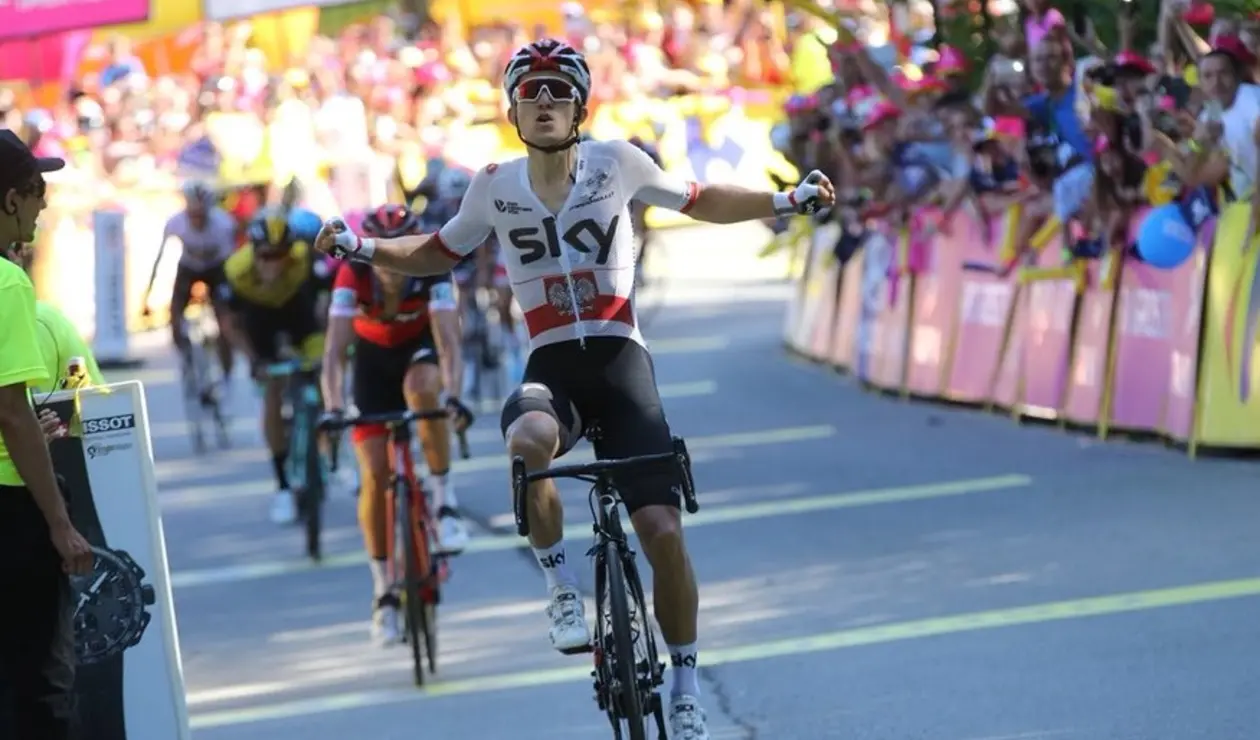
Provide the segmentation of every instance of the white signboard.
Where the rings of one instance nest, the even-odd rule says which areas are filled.
[[[114,740],[191,740],[168,563],[157,501],[157,488],[143,388],[139,382],[131,381],[97,388],[58,392],[42,403],[68,419],[76,405],[79,411],[70,427],[73,436],[52,443],[54,466],[69,490],[72,520],[94,547],[126,552],[144,572],[142,584],[152,588],[154,602],[147,607],[150,619],[137,643],[109,660],[79,666],[80,713],[95,726],[92,737]]]
[[[95,250],[95,328],[93,338],[93,351],[102,366],[128,363],[127,296],[127,243],[125,229],[125,216],[123,212],[102,210],[92,213]]]

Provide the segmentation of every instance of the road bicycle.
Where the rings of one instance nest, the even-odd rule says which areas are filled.
[[[437,674],[438,659],[436,609],[441,600],[441,586],[449,578],[450,572],[447,556],[436,552],[434,541],[438,531],[427,493],[415,471],[411,450],[411,425],[418,420],[448,418],[447,410],[403,411],[350,417],[335,421],[326,419],[321,427],[331,432],[362,425],[384,425],[387,429],[391,472],[387,493],[387,530],[394,534],[387,538],[389,577],[399,592],[404,618],[404,639],[411,645],[414,681],[417,686],[424,686],[426,657],[429,673]],[[460,456],[466,460],[470,455],[465,433],[457,434]],[[331,444],[330,471],[338,470],[338,444]]]
[[[185,408],[185,416],[194,450],[198,455],[207,452],[205,427],[209,424],[213,428],[219,450],[230,447],[230,434],[220,395],[221,385],[214,377],[213,358],[217,357],[219,332],[209,301],[202,296],[191,300],[180,320],[184,320],[188,347],[182,358],[181,372],[182,392]]]
[[[671,469],[679,474],[686,511],[693,514],[699,510],[689,456],[683,438],[673,438],[673,452],[557,467],[534,473],[527,472],[524,460],[518,456],[511,461],[514,510],[518,533],[523,537],[529,534],[527,499],[529,484],[549,478],[574,478],[591,484],[589,503],[593,519],[594,544],[586,554],[594,559],[596,616],[593,644],[581,652],[593,652],[595,700],[607,715],[616,740],[623,740],[623,723],[631,740],[647,740],[647,717],[654,718],[660,740],[667,737],[664,710],[658,687],[664,683],[665,664],[659,660],[655,637],[649,621],[644,591],[618,508],[622,501],[615,484],[615,478]],[[586,437],[598,436],[598,431],[588,431]]]
[[[288,475],[297,506],[299,519],[304,525],[306,555],[314,561],[322,560],[322,516],[327,484],[319,451],[318,427],[322,406],[319,382],[321,365],[318,361],[292,359],[269,364],[263,370],[268,378],[277,378],[286,380],[284,414],[289,433]]]

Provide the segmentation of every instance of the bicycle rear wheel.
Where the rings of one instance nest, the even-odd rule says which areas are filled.
[[[421,545],[418,538],[413,492],[407,480],[399,480],[396,485],[395,495],[396,513],[396,527],[401,528],[401,553],[403,577],[403,590],[402,601],[404,610],[405,636],[411,648],[413,660],[413,675],[416,686],[424,686],[424,652],[427,645],[424,606],[421,591],[423,580],[419,566],[420,547],[425,547],[427,554],[427,545]]]
[[[628,591],[621,547],[616,541],[604,542],[603,565],[606,572],[607,608],[612,630],[612,654],[604,657],[613,661],[612,675],[616,683],[609,688],[610,695],[621,716],[627,722],[630,740],[647,740],[642,696],[638,686],[637,662],[629,608]]]

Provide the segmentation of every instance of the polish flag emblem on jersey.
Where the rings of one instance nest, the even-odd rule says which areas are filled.
[[[561,275],[543,277],[543,289],[546,301],[524,314],[531,338],[543,332],[580,321],[612,321],[634,326],[633,313],[629,298],[615,294],[602,292],[596,273],[590,270],[572,272],[570,280]]]

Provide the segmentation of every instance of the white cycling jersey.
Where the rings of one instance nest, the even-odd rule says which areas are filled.
[[[186,211],[182,211],[169,218],[163,233],[162,243],[173,237],[182,242],[181,267],[194,271],[201,272],[220,266],[236,249],[236,221],[223,209],[215,207],[208,210],[203,230],[193,229]]]
[[[551,214],[530,187],[525,157],[485,168],[474,176],[458,214],[438,232],[439,245],[454,258],[461,259],[483,243],[494,230],[511,287],[524,314],[532,349],[557,342],[599,336],[625,337],[644,345],[632,302],[634,283],[635,243],[628,205],[631,200],[686,213],[699,194],[699,185],[663,172],[645,153],[626,141],[580,142],[573,188],[559,213]]]

